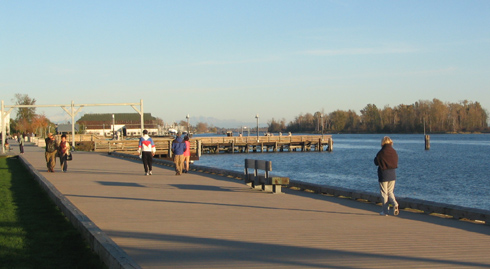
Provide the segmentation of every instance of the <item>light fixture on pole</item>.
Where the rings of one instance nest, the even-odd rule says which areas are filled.
[[[115,138],[115,118],[114,114],[112,114],[113,124],[113,141]]]
[[[321,128],[322,140],[323,142],[324,136],[324,127],[323,114],[320,114],[321,126],[322,130]]]
[[[257,142],[259,142],[259,114],[256,114],[255,119],[256,117],[257,123]]]

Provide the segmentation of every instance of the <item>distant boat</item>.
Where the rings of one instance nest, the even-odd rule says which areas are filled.
[[[174,129],[169,129],[168,132],[172,134],[173,133],[178,133],[178,131]]]

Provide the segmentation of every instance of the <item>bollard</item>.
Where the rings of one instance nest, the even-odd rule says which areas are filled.
[[[429,135],[425,135],[425,150],[429,150],[430,148],[430,137]]]
[[[328,140],[328,152],[332,152],[333,150],[333,140],[334,139],[330,138]]]

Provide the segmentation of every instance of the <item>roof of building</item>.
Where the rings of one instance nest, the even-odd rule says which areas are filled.
[[[68,132],[71,133],[72,131],[72,124],[58,124],[57,129],[56,129],[58,133]],[[75,132],[79,131],[79,124],[75,124]]]
[[[118,122],[125,121],[140,121],[141,117],[139,113],[104,113],[102,114],[86,114],[81,117],[77,122],[84,121],[103,121],[112,122],[113,118],[112,119],[112,115],[114,115],[114,119]],[[151,117],[151,113],[144,113],[143,116],[143,120],[146,121],[156,120],[156,118],[152,116]]]

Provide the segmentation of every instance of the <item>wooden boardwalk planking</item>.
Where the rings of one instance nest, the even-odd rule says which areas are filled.
[[[241,181],[208,174],[192,173],[176,176],[170,168],[154,167],[154,176],[144,176],[141,162],[120,159],[97,153],[76,152],[67,173],[47,173],[42,150],[26,146],[27,152],[24,157],[62,193],[106,233],[143,268],[394,268],[481,268],[490,267],[490,258],[488,248],[490,244],[490,227],[476,224],[402,211],[398,217],[382,217],[378,215],[381,207],[355,201],[284,189],[287,194],[269,194],[248,189]]]

